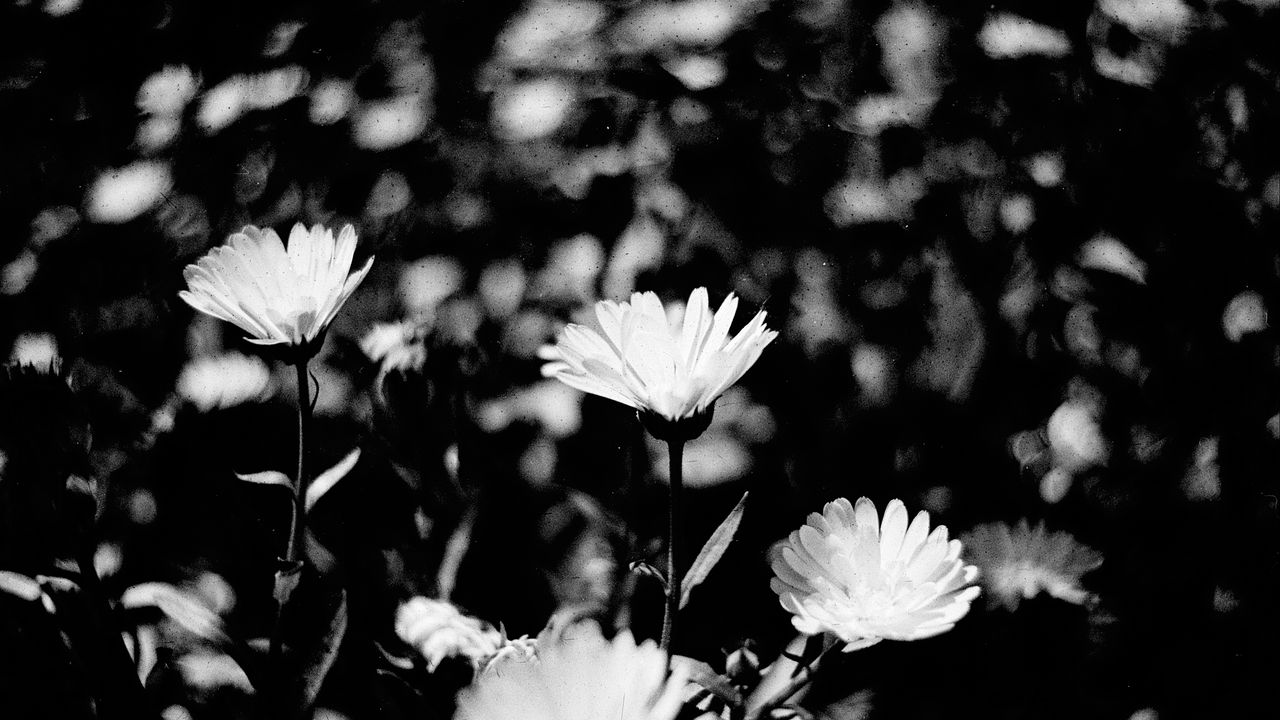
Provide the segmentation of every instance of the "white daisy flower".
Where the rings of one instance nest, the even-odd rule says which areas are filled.
[[[765,311],[758,312],[736,336],[730,337],[730,329],[739,301],[732,293],[714,314],[710,312],[707,289],[699,288],[692,293],[681,321],[670,318],[655,293],[633,293],[630,303],[597,302],[596,313],[602,332],[575,324],[567,325],[554,347],[544,348],[542,358],[552,361],[543,366],[543,376],[554,377],[576,389],[623,403],[646,415],[652,415],[672,423],[708,413],[717,399],[746,373],[777,334],[765,326]]]
[[[961,542],[949,539],[945,525],[929,531],[929,513],[920,511],[911,522],[902,501],[894,500],[887,505],[882,523],[872,502],[864,496],[855,505],[843,498],[827,504],[822,513],[811,513],[807,522],[776,549],[772,565],[776,576],[771,583],[784,608],[793,613],[793,625],[804,634],[830,632],[846,643],[845,652],[867,647],[882,640],[913,640],[931,637],[951,629],[968,611],[980,589],[972,585],[979,571],[960,560]]]
[[[312,346],[322,335],[348,298],[367,275],[373,263],[372,256],[356,273],[350,273],[357,239],[353,226],[345,225],[335,241],[333,231],[317,224],[309,230],[299,223],[290,232],[287,250],[274,230],[248,226],[183,271],[190,290],[179,292],[180,297],[195,309],[238,326],[248,334],[250,342],[262,345]]]

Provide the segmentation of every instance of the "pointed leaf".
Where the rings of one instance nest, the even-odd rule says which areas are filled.
[[[744,701],[741,693],[734,685],[730,679],[714,671],[712,667],[706,663],[686,656],[676,655],[671,658],[673,666],[678,665],[684,667],[688,672],[689,680],[699,685],[733,707],[740,707]]]
[[[679,608],[684,608],[687,604],[694,588],[703,582],[728,548],[741,522],[749,492],[747,492],[712,534],[697,556],[684,578]]]
[[[289,477],[283,473],[276,471],[264,471],[260,472],[243,474],[237,473],[236,476],[240,480],[256,484],[278,486],[287,489],[292,493],[294,489],[291,481]]]
[[[322,496],[330,490],[354,468],[361,455],[361,450],[357,447],[335,465],[322,473],[311,482],[307,489],[305,499],[305,511],[309,512]]]
[[[668,591],[668,584],[662,572],[649,563],[641,560],[642,561],[633,561],[630,565],[630,571],[641,577],[647,577],[655,580],[661,584],[663,588],[664,594]]]
[[[158,582],[150,582],[133,586],[126,590],[121,597],[121,605],[126,608],[134,608],[150,606],[156,607],[175,623],[198,637],[218,643],[226,642],[228,638],[221,617],[194,596],[170,584]]]

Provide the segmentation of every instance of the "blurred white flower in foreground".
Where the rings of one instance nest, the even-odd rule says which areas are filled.
[[[167,163],[156,161],[138,161],[127,166],[103,172],[93,183],[86,197],[86,215],[94,222],[107,224],[126,223],[156,206],[173,185],[172,173]]]
[[[233,407],[242,404],[266,400],[274,391],[271,374],[265,362],[260,359],[237,353],[195,359],[186,365],[179,376],[176,388],[179,395],[202,412]]]
[[[867,647],[882,640],[916,640],[944,633],[966,614],[980,589],[972,585],[979,571],[960,560],[961,542],[948,539],[946,526],[939,526],[929,533],[929,513],[922,511],[908,524],[908,514],[902,502],[895,499],[888,504],[881,524],[874,504],[864,496],[855,505],[843,498],[826,504],[823,513],[811,513],[806,523],[775,550],[772,565],[776,577],[770,582],[785,609],[793,613],[793,625],[804,634],[830,632],[846,643],[845,652]]]
[[[739,380],[778,334],[765,326],[765,311],[758,312],[736,336],[730,338],[729,332],[739,301],[731,293],[714,315],[710,312],[707,289],[699,288],[692,293],[680,325],[671,321],[655,293],[633,293],[630,303],[597,302],[596,315],[604,334],[577,324],[567,325],[554,347],[545,348],[541,355],[550,362],[542,368],[543,376],[554,377],[572,387],[628,405],[643,413],[651,413],[671,422],[705,413],[722,393]]]
[[[214,249],[183,271],[190,290],[179,292],[179,296],[195,309],[240,327],[254,344],[303,346],[311,344],[321,335],[372,267],[372,256],[356,273],[350,273],[356,244],[355,230],[347,224],[335,240],[333,231],[317,224],[309,230],[297,223],[290,234],[287,250],[274,230],[248,226],[228,239],[227,244]]]
[[[487,660],[498,652],[502,643],[502,637],[496,630],[476,618],[464,615],[452,603],[417,596],[402,604],[397,612],[395,627],[397,635],[405,642],[414,647],[426,658],[428,671],[434,671],[445,657],[461,656],[469,661],[478,671]]]
[[[1013,58],[1031,55],[1041,55],[1049,57],[1063,57],[1071,51],[1071,44],[1066,34],[1059,30],[1010,13],[1001,13],[987,19],[978,37],[979,44],[989,57],[996,58]]]
[[[1077,542],[1071,534],[1064,532],[1048,532],[1042,522],[1033,527],[1024,519],[1014,526],[1003,523],[981,525],[962,536],[966,557],[982,570],[982,585],[1009,611],[1016,610],[1023,599],[1030,599],[1043,592],[1055,598],[1078,604],[1084,603],[1090,595],[1078,585],[1082,575],[1097,568],[1103,561],[1101,554]]]
[[[539,638],[534,655],[514,653],[495,664],[459,695],[457,720],[674,720],[680,709],[687,671],[679,664],[669,679],[666,674],[667,656],[651,640],[637,645],[629,631],[624,631],[608,642],[594,623],[580,623],[557,639]]]

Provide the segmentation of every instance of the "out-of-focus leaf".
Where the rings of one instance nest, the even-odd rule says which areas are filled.
[[[317,476],[308,486],[305,498],[305,511],[309,512],[317,502],[355,467],[361,455],[361,450],[357,447],[335,465]]]
[[[730,679],[718,673],[707,663],[683,655],[675,655],[672,659],[673,665],[678,665],[686,668],[690,680],[709,691],[717,697],[735,707],[741,706],[744,700],[740,691],[735,687]]]
[[[276,471],[262,471],[262,472],[243,474],[236,473],[236,477],[240,480],[261,485],[267,485],[280,486],[293,492],[293,485],[289,477],[283,473]]]
[[[315,607],[305,609],[308,613],[315,612],[313,619],[325,623],[323,628],[312,626],[308,622],[305,628],[300,628],[299,637],[319,639],[310,642],[290,643],[295,649],[297,685],[291,699],[290,717],[307,717],[335,660],[348,626],[348,604],[345,590],[338,588],[336,590],[306,594],[309,602],[315,602]]]
[[[194,596],[170,584],[159,582],[150,582],[133,586],[126,590],[121,597],[121,605],[129,609],[149,606],[156,607],[170,619],[189,632],[203,639],[221,644],[227,642],[228,638],[222,619],[212,610]]]
[[[24,575],[8,571],[0,571],[0,591],[2,591],[29,602],[34,602],[39,600],[43,594],[39,583],[34,579]]]
[[[470,545],[472,531],[476,517],[476,513],[473,506],[463,516],[446,544],[445,550],[437,574],[436,582],[438,597],[446,600],[450,597],[455,585],[460,566]]]
[[[741,522],[749,492],[744,494],[740,500],[713,533],[701,550],[684,578],[679,608],[685,608],[690,598],[692,590],[703,582],[728,548]]]

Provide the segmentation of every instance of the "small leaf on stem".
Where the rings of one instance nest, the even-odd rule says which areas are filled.
[[[256,484],[277,486],[285,488],[293,492],[293,484],[289,477],[283,473],[276,471],[262,471],[262,472],[242,474],[238,473],[235,475],[240,480]]]
[[[702,548],[684,578],[680,604],[681,610],[687,605],[693,589],[703,582],[728,548],[742,520],[749,491],[744,495],[713,533]]]

